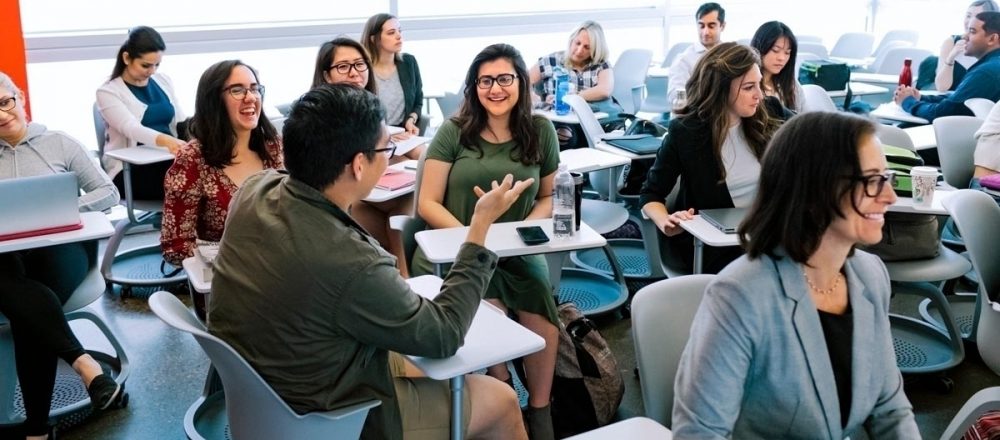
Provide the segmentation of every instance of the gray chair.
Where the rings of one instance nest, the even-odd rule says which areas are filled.
[[[969,98],[964,103],[973,113],[975,117],[985,120],[995,105],[994,101],[984,98]]]
[[[992,341],[1000,332],[1000,312],[992,307],[989,300],[1000,294],[1000,249],[995,244],[993,231],[1000,222],[1000,209],[991,197],[979,191],[973,190],[960,190],[946,201],[945,205],[963,235],[967,240],[967,246],[974,268],[978,272],[980,280],[978,296],[980,307],[976,331],[978,343],[978,350],[985,364],[996,374],[1000,374],[1000,347]],[[941,436],[942,439],[956,440],[961,438],[968,428],[986,411],[1000,410],[1000,387],[991,387],[979,391],[963,405]]]
[[[894,125],[880,124],[876,124],[876,135],[882,144],[892,146],[903,148],[912,151],[916,151],[911,137],[902,129]]]
[[[808,43],[814,43],[823,44],[822,37],[815,35],[797,35],[796,40],[801,43],[803,42]]]
[[[919,32],[912,30],[891,30],[885,34],[873,53],[872,56],[878,57],[882,52],[893,46],[901,47],[902,46],[911,47],[917,45],[919,38]],[[916,62],[915,66],[919,64]]]
[[[937,118],[932,122],[938,143],[938,151],[941,164],[941,169],[945,182],[953,187],[961,189],[968,188],[974,169],[973,156],[976,144],[974,133],[979,129],[983,122],[980,118],[968,116],[947,116]]]
[[[639,290],[632,301],[632,329],[635,346],[636,363],[640,379],[640,386],[646,416],[670,428],[674,394],[674,381],[681,355],[687,342],[695,313],[699,307],[707,285],[712,281],[714,275],[690,275],[658,281]]]
[[[871,54],[874,43],[874,36],[868,33],[854,32],[849,32],[841,35],[830,52],[830,57],[837,57],[855,59],[863,59],[867,57]]]
[[[92,113],[98,149],[98,158],[103,158],[104,148],[107,141],[107,124],[99,110],[97,102],[92,105]]]
[[[661,67],[670,67],[674,60],[678,56],[682,53],[689,47],[694,43],[688,42],[680,42],[673,45],[668,51],[662,63],[661,62]]]
[[[648,68],[652,59],[652,51],[645,49],[634,49],[626,49],[616,61],[613,67],[614,79],[614,86],[612,95],[626,113],[634,114],[642,107],[642,93],[646,79]]]
[[[882,74],[899,74],[904,64],[904,60],[908,58],[911,59],[911,69],[915,78],[921,62],[928,57],[934,55],[931,51],[924,49],[909,47],[894,47],[886,50],[875,58],[869,69],[872,72]]]
[[[827,48],[821,43],[817,43],[803,42],[800,40],[798,44],[798,54],[806,53],[810,53],[818,56],[822,59],[829,58],[829,52]]]
[[[231,437],[240,439],[319,438],[358,439],[369,410],[381,404],[379,400],[372,400],[325,412],[316,412],[300,415],[293,411],[243,358],[227,343],[208,333],[203,325],[178,299],[168,292],[158,291],[149,298],[150,309],[163,321],[176,329],[192,334],[208,356],[221,378],[225,392],[225,403]]]
[[[830,97],[826,90],[819,86],[814,84],[806,84],[801,86],[805,97],[805,102],[803,103],[801,112],[825,111],[830,112],[835,112],[838,110],[836,105]]]
[[[95,243],[91,250],[93,262],[86,277],[74,291],[62,307],[67,321],[82,320],[90,321],[103,335],[113,350],[113,354],[100,351],[88,350],[89,354],[101,363],[110,367],[116,374],[115,381],[123,385],[130,375],[129,359],[121,344],[101,317],[87,307],[99,299],[105,291],[105,283],[97,265],[97,247]],[[14,362],[12,337],[8,320],[0,313],[0,427],[19,424],[24,420],[23,407],[14,407],[15,391],[18,382]],[[49,419],[56,420],[72,416],[79,416],[90,410],[90,399],[77,373],[64,363],[60,361]],[[121,404],[127,405],[127,398]]]

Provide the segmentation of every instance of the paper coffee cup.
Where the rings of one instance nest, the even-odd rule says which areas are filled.
[[[924,166],[918,166],[912,168],[910,172],[913,190],[913,203],[915,207],[928,208],[932,206],[934,191],[936,185],[939,172],[936,168]]]

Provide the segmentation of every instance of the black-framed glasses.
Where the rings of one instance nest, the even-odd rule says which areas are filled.
[[[895,186],[897,177],[895,171],[887,171],[887,173],[864,176],[853,177],[852,180],[863,183],[864,185],[864,192],[866,196],[874,198],[879,196],[882,192],[887,181],[890,186]]]
[[[383,148],[374,149],[373,152],[379,153],[383,153],[390,158],[394,156],[397,146],[394,141],[390,139],[387,147]]]
[[[517,75],[507,73],[509,74],[502,74],[494,76],[480,76],[476,81],[477,87],[481,89],[490,89],[495,83],[502,87],[506,87],[512,85],[517,77]]]
[[[16,103],[16,97],[11,96],[4,98],[0,99],[0,110],[7,112],[11,111],[15,107]]]
[[[227,92],[234,98],[238,100],[244,100],[248,93],[252,93],[258,97],[262,97],[266,88],[259,84],[254,84],[248,87],[239,84],[235,84],[222,89]]]
[[[339,63],[329,67],[328,70],[334,70],[341,75],[345,75],[349,73],[352,68],[357,72],[360,73],[368,71],[369,67],[367,63],[363,61],[359,61],[354,63]]]

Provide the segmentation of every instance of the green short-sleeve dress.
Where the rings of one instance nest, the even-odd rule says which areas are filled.
[[[497,222],[519,221],[525,219],[531,211],[538,192],[541,178],[556,172],[559,160],[557,139],[553,125],[545,118],[535,117],[534,128],[539,138],[542,155],[541,163],[528,166],[511,157],[516,141],[495,144],[479,138],[479,146],[483,153],[459,144],[460,128],[449,120],[442,125],[433,139],[427,152],[427,159],[452,163],[442,204],[464,225],[469,225],[477,198],[473,191],[475,185],[488,190],[493,180],[500,181],[507,173],[512,174],[516,181],[534,177],[535,181]],[[545,316],[556,325],[558,321],[548,270],[544,255],[534,255],[501,259],[487,289],[485,297],[499,299],[505,306],[516,311],[524,311]],[[411,270],[414,275],[433,273],[433,265],[427,261],[422,251],[418,248],[411,264]]]

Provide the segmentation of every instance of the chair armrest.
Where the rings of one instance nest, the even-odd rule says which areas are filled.
[[[1000,387],[991,387],[979,391],[968,400],[956,414],[943,433],[940,438],[943,440],[954,440],[961,439],[965,433],[983,413],[993,410],[1000,410]]]

